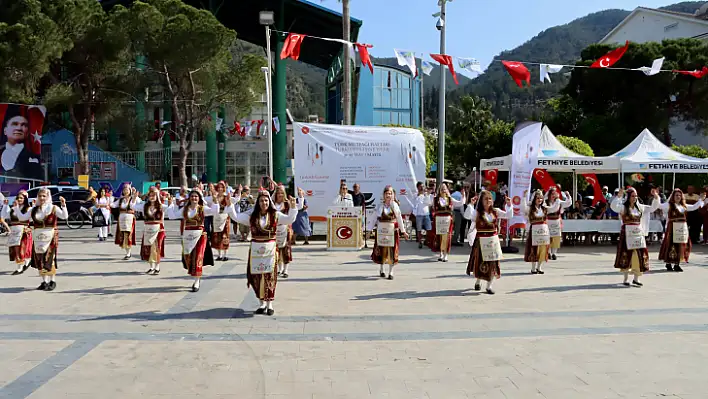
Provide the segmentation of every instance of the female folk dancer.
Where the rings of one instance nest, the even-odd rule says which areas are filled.
[[[226,192],[226,183],[222,181],[217,184],[215,195],[208,200],[210,207],[217,203],[219,212],[214,215],[211,236],[211,243],[212,249],[217,249],[217,256],[216,261],[228,261],[227,253],[230,246],[230,225],[229,221],[230,217],[235,217],[236,213],[234,209],[234,204],[238,202]],[[241,189],[241,185],[236,196],[240,197]]]
[[[115,244],[125,250],[125,256],[123,260],[129,260],[131,257],[131,247],[136,243],[135,234],[135,209],[138,202],[137,191],[128,184],[125,184],[122,189],[122,196],[111,205],[112,208],[118,208],[119,212],[118,224],[116,229]]]
[[[438,194],[434,200],[433,204],[434,210],[434,225],[435,237],[432,241],[432,247],[433,252],[439,252],[439,256],[438,261],[447,262],[449,253],[451,248],[452,236],[454,230],[453,215],[453,208],[464,204],[465,200],[465,193],[463,188],[462,193],[462,200],[458,201],[451,197],[448,189],[447,184],[443,183],[438,190]]]
[[[110,198],[106,195],[106,191],[103,187],[99,189],[96,199],[94,197],[94,205],[96,209],[96,213],[93,218],[93,226],[98,227],[99,231],[98,235],[99,241],[105,241],[108,236],[111,203]]]
[[[307,210],[308,208],[307,200],[305,197],[305,193],[302,188],[298,188],[297,191],[298,195],[296,199],[297,201],[298,214],[296,220],[293,224],[293,236],[292,243],[295,244],[297,234],[304,237],[304,241],[303,245],[309,245],[309,237],[312,236],[312,230]]]
[[[559,192],[556,187],[551,187],[546,194],[546,207],[549,209],[557,207],[557,210],[552,212],[549,211],[547,215],[547,223],[549,228],[550,242],[550,260],[556,260],[558,250],[561,246],[562,229],[561,224],[561,214],[564,209],[570,207],[572,204],[572,198],[568,192],[562,193],[565,198],[561,201]]]
[[[399,246],[399,235],[401,231],[405,239],[408,239],[408,235],[404,228],[404,224],[399,206],[395,201],[395,194],[393,189],[390,185],[385,187],[383,194],[383,202],[376,211],[377,218],[376,227],[376,238],[371,258],[375,263],[380,265],[380,277],[386,277],[384,270],[384,264],[389,264],[388,279],[393,280],[393,273],[394,267],[398,264]]]
[[[624,275],[623,285],[630,286],[629,279],[630,270],[634,276],[632,284],[639,287],[644,286],[639,280],[642,273],[649,270],[649,258],[645,238],[647,234],[650,214],[658,209],[660,205],[660,199],[657,192],[652,188],[653,201],[651,205],[644,205],[639,203],[637,193],[634,188],[630,188],[626,191],[627,197],[622,205],[622,201],[625,191],[621,190],[616,198],[612,201],[611,209],[620,215],[622,225],[614,267],[621,270]]]
[[[168,217],[171,219],[181,219],[181,224],[180,229],[182,236],[182,263],[184,268],[190,276],[194,277],[194,282],[192,286],[192,292],[198,292],[200,288],[200,282],[204,266],[214,266],[213,256],[208,236],[205,230],[205,221],[206,217],[218,213],[219,209],[217,204],[212,207],[206,207],[201,191],[193,190],[189,195],[187,204],[181,209],[175,205],[175,201],[173,201],[168,209]]]
[[[561,201],[556,201],[549,206],[544,201],[544,195],[541,190],[537,190],[533,193],[531,203],[524,197],[523,209],[526,214],[528,223],[527,234],[527,240],[525,248],[524,261],[531,263],[531,274],[542,274],[546,273],[542,269],[542,264],[548,261],[549,257],[549,248],[551,243],[549,227],[547,223],[547,215],[558,213],[561,205]]]
[[[492,287],[494,279],[500,279],[501,244],[499,238],[498,223],[500,219],[508,219],[513,213],[511,209],[511,199],[507,197],[504,210],[493,207],[493,197],[489,191],[485,190],[480,193],[479,199],[468,206],[463,216],[472,222],[470,235],[476,236],[470,244],[472,248],[466,271],[467,275],[473,274],[477,280],[474,287],[475,291],[481,291],[481,280],[487,281],[486,292],[491,295],[495,293]]]
[[[279,255],[277,261],[280,263],[278,268],[280,271],[280,264],[282,264],[283,268],[280,274],[282,278],[288,278],[288,268],[293,259],[291,243],[293,234],[291,226],[292,222],[289,224],[278,224],[276,235],[277,249]],[[272,204],[275,210],[284,214],[289,214],[291,207],[290,202],[286,201],[287,197],[284,185],[278,185],[275,190],[272,196]],[[297,202],[294,202],[295,206],[294,210],[297,212],[299,210]]]
[[[668,202],[661,204],[660,208],[667,216],[667,224],[665,229],[666,233],[663,239],[658,258],[666,263],[666,270],[671,271],[681,272],[684,270],[680,266],[681,260],[688,262],[692,245],[688,235],[687,213],[702,208],[704,204],[705,194],[702,194],[698,202],[687,206],[682,190],[675,188]]]
[[[164,229],[164,214],[168,207],[167,203],[163,203],[159,192],[155,189],[151,189],[148,194],[146,201],[135,205],[136,210],[143,213],[144,217],[144,227],[140,252],[141,260],[148,262],[150,267],[145,273],[149,275],[158,275],[160,272],[160,262],[164,254],[164,242],[166,237]],[[170,200],[168,193],[166,200],[168,204]]]
[[[9,223],[8,248],[10,261],[14,261],[18,267],[11,275],[18,275],[24,273],[29,267],[32,255],[33,243],[32,232],[29,226],[30,214],[29,210],[30,206],[27,194],[23,189],[17,196],[11,208],[8,204],[10,202],[5,198],[1,218]]]
[[[66,202],[64,198],[60,197],[60,207],[53,205],[51,199],[51,194],[48,189],[44,188],[39,190],[37,197],[38,204],[30,209],[31,220],[33,227],[33,248],[31,265],[38,270],[43,282],[36,290],[53,291],[56,287],[56,281],[58,238],[57,223],[58,219],[64,219],[68,218],[68,212],[66,208]]]
[[[270,316],[274,314],[273,304],[277,283],[278,269],[280,252],[276,249],[276,238],[278,227],[282,226],[286,227],[294,222],[297,216],[297,205],[294,197],[289,199],[288,214],[283,214],[274,208],[268,191],[259,191],[254,210],[250,213],[239,213],[235,219],[238,224],[250,226],[252,236],[247,267],[247,287],[252,288],[260,301],[260,305],[254,313],[259,314],[266,314]]]

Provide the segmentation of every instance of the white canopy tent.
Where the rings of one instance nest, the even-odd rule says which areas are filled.
[[[708,159],[691,157],[680,153],[667,146],[648,130],[644,129],[631,143],[621,150],[612,156],[620,158],[621,170],[624,173],[708,173]]]

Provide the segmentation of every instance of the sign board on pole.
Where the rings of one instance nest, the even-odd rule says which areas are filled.
[[[90,188],[89,187],[89,175],[79,175],[78,178],[78,185],[83,188],[86,189]]]

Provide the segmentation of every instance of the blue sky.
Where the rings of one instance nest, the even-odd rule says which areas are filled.
[[[642,1],[620,0],[595,0],[591,1],[573,0],[566,1],[550,0],[508,0],[504,1],[482,0],[455,0],[447,5],[447,53],[453,56],[478,58],[484,69],[499,52],[517,47],[547,28],[567,23],[590,13],[612,8],[631,10],[639,6],[655,8],[679,2],[681,0],[646,0]],[[440,41],[432,14],[439,11],[436,0],[350,0],[352,17],[364,20],[358,41],[373,44],[372,55],[379,57],[393,57],[393,47],[422,53],[438,53]],[[336,0],[322,0],[321,5],[341,12],[341,4]]]

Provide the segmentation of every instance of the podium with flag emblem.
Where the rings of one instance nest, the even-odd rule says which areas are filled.
[[[363,246],[362,233],[362,208],[358,207],[329,207],[327,213],[327,250],[354,251],[360,250]]]

